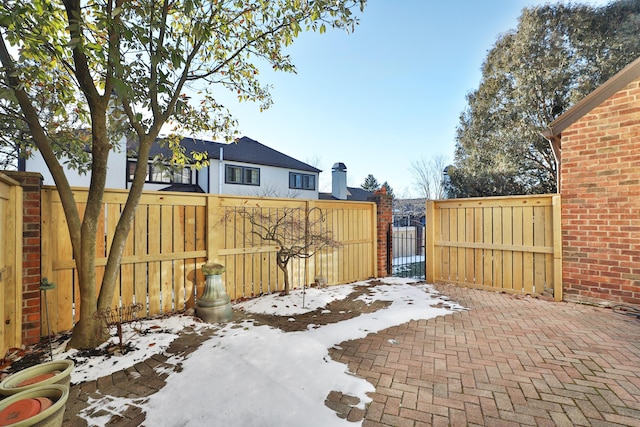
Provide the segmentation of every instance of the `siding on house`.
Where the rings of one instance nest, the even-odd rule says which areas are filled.
[[[570,124],[561,134],[562,148],[561,175],[563,254],[563,284],[565,300],[610,305],[622,303],[640,305],[640,78],[636,78]]]
[[[126,165],[127,167],[126,156],[123,150],[116,152],[111,152],[109,155],[108,168],[106,180],[106,188],[121,189],[127,188]],[[24,171],[29,172],[39,172],[43,177],[43,185],[50,185],[54,186],[55,182],[40,152],[36,150],[32,156],[25,160],[25,166]],[[73,187],[88,187],[90,180],[90,173],[84,174],[80,174],[76,171],[68,168],[66,175],[70,185]],[[64,167],[66,159],[62,158],[59,163]]]
[[[245,137],[232,144],[225,144],[189,138],[182,140],[186,153],[208,151],[211,165],[191,173],[191,184],[197,185],[205,192],[212,194],[223,194],[243,196],[287,197],[309,199],[318,199],[319,174],[320,170],[249,138]],[[110,152],[106,185],[106,189],[129,189],[131,184],[127,178],[127,150],[123,149],[118,151]],[[256,168],[260,170],[260,185],[229,184],[225,182],[224,173],[225,165]],[[56,185],[40,153],[36,151],[33,156],[25,160],[25,171],[39,172],[44,176],[43,185]],[[315,189],[290,188],[290,172],[314,176]],[[82,175],[68,169],[67,177],[72,187],[89,187],[90,173]],[[145,184],[144,190],[154,191],[170,188],[170,183],[148,183]],[[162,154],[170,156],[170,149],[156,144],[152,148],[151,155]],[[220,160],[220,147],[223,151],[223,160]],[[220,182],[220,169],[222,169],[222,182]]]

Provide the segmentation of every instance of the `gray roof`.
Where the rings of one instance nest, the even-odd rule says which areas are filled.
[[[321,170],[264,145],[248,137],[243,137],[239,139],[234,143],[227,144],[187,137],[182,139],[181,146],[184,147],[186,155],[190,158],[190,153],[195,152],[207,152],[210,159],[219,159],[220,155],[220,148],[223,148],[223,158],[225,161],[246,163],[284,168],[289,169],[319,173]],[[154,143],[150,152],[150,156],[153,157],[159,154],[169,157],[171,156],[171,151],[166,145],[162,144]]]
[[[374,196],[374,193],[368,191],[358,187],[347,187],[347,201],[368,201],[368,198]],[[319,199],[324,200],[339,200],[333,196],[332,193],[319,193]]]

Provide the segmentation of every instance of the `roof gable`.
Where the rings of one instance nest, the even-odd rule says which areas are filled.
[[[562,131],[577,121],[596,107],[632,82],[640,77],[640,56],[624,68],[560,116],[553,121],[543,135],[548,138],[552,138],[560,135]]]
[[[207,152],[209,159],[220,159],[220,150],[222,147],[223,157],[224,161],[233,161],[252,164],[270,166],[283,168],[317,173],[321,172],[321,170],[264,145],[248,137],[243,137],[239,139],[234,143],[227,144],[187,137],[182,139],[181,145],[189,157],[191,152]],[[153,157],[160,154],[167,156],[171,156],[171,150],[166,146],[162,146],[158,143],[154,143],[149,154]]]

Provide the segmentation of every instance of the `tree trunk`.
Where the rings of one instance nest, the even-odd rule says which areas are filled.
[[[102,102],[90,102],[92,127],[92,156],[90,185],[82,223],[81,234],[80,263],[76,262],[80,293],[80,316],[78,322],[75,326],[69,346],[83,349],[94,348],[105,340],[109,336],[100,321],[95,318],[98,310],[97,295],[96,266],[95,267],[97,239],[104,236],[97,237],[99,219],[102,211],[102,205],[107,172],[108,159],[111,148],[107,132],[106,104]]]
[[[277,264],[283,273],[284,279],[284,295],[288,295],[289,293],[289,276],[287,267],[288,261],[288,259],[284,260],[281,259],[280,255],[278,255],[277,258]]]

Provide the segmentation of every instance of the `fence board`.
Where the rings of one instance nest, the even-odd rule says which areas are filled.
[[[523,246],[523,213],[522,209],[514,209],[512,216],[513,219],[512,224],[513,228],[512,235],[514,250],[512,251],[513,267],[513,290],[521,293],[523,289],[524,266],[523,261],[523,252],[515,249]]]
[[[533,252],[526,252],[523,254],[524,286],[524,293],[532,293],[534,290],[534,256]],[[533,246],[534,240],[533,231],[534,233],[533,224],[533,206],[526,206],[522,208],[523,212],[523,242],[525,246]]]
[[[152,261],[147,264],[148,276],[148,308],[150,316],[161,313],[161,302],[160,265],[159,261]],[[148,220],[149,232],[147,237],[148,243],[148,254],[153,255],[161,253],[160,241],[161,233],[161,227],[160,205],[150,205],[148,208]]]
[[[135,269],[133,264],[125,264],[121,267],[121,271],[119,277],[119,287],[121,296],[122,306],[129,306],[135,302],[134,298],[135,292],[134,271]],[[124,258],[132,257],[135,253],[134,248],[134,226],[132,226],[124,246],[123,255]],[[123,206],[119,204],[118,214],[120,215]]]
[[[37,314],[23,309],[22,259],[23,255],[23,216],[24,206],[22,189],[17,182],[0,173],[0,240],[3,244],[0,248],[0,296],[0,318],[3,322],[0,326],[0,355],[4,356],[8,349],[14,347],[20,347],[22,340],[22,322],[24,317],[31,318]]]
[[[474,284],[481,286],[484,281],[483,251],[479,248],[473,248],[474,260]],[[474,216],[474,238],[473,243],[483,243],[483,210],[479,208],[473,208]]]
[[[502,243],[509,246],[513,244],[513,216],[512,218],[513,211],[513,207],[503,207],[501,208],[502,238]],[[509,291],[513,291],[513,256],[512,251],[502,251],[502,275],[503,281],[502,288]]]
[[[503,278],[502,274],[503,258],[503,249],[494,250],[493,269],[493,282],[492,286],[495,288],[503,289]],[[493,229],[492,231],[493,235],[493,242],[499,244],[501,249],[503,247],[502,232],[502,221],[501,208],[492,208],[493,219],[492,223]]]
[[[547,289],[553,289],[555,300],[561,300],[561,266],[560,197],[555,195],[536,195],[431,201],[427,203],[428,252],[427,257],[427,280],[522,294],[541,294]]]
[[[174,310],[179,311],[186,309],[185,303],[186,285],[186,280],[185,261],[177,258],[173,263],[174,280],[172,289],[174,302]],[[182,253],[185,249],[185,229],[184,225],[185,217],[185,206],[174,206],[172,216],[172,229],[173,251]]]
[[[173,260],[160,261],[160,270],[161,278],[160,282],[161,304],[161,312],[168,313],[173,311],[174,296],[173,293],[174,278],[173,269]],[[161,208],[161,230],[160,239],[161,253],[174,253],[173,238],[173,206],[162,205]]]
[[[194,308],[197,291],[197,283],[203,283],[198,278],[195,258],[188,258],[184,260],[185,278],[185,295],[186,299],[185,306],[187,308]],[[184,251],[195,252],[196,248],[196,242],[195,238],[196,230],[196,206],[190,206],[186,205],[184,212]],[[210,230],[209,234],[214,235]]]
[[[545,238],[547,233],[546,230],[545,206],[537,206],[533,208],[534,212],[534,246],[546,246]],[[535,289],[544,289],[546,280],[545,254],[539,253],[534,253],[534,285]]]
[[[137,258],[147,254],[147,237],[148,213],[147,206],[143,205],[138,207],[135,217],[134,224],[134,252]],[[143,262],[134,264],[134,291],[136,303],[143,304],[144,309],[143,311],[145,315],[149,315],[146,302],[147,298],[147,266]]]
[[[484,264],[483,266],[484,274],[482,286],[487,287],[492,287],[494,274],[493,269],[493,264],[494,250],[489,249],[484,252]],[[493,222],[492,209],[487,207],[488,208],[483,208],[483,243],[486,245],[493,245],[494,242],[492,233],[493,227]]]

